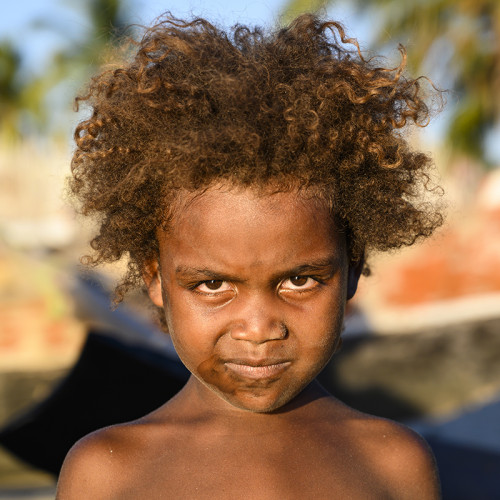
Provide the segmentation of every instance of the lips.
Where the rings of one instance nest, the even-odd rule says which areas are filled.
[[[291,361],[275,361],[265,360],[261,361],[249,360],[233,360],[224,362],[225,367],[237,375],[250,379],[259,379],[272,378],[278,376],[286,370],[291,365]]]

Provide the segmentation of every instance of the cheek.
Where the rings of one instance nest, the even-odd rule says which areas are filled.
[[[307,319],[303,317],[300,324],[300,335],[298,335],[298,341],[300,345],[299,350],[304,361],[316,365],[326,364],[338,348],[343,324],[344,310],[344,305],[335,297],[320,305],[322,307],[315,308],[307,315]]]
[[[327,345],[340,334],[343,324],[345,308],[345,300],[341,295],[343,294],[336,292],[332,292],[321,301],[301,313],[299,313],[295,319],[296,324],[300,324],[300,328],[302,332],[307,332],[308,334],[303,334],[304,340],[312,344]]]
[[[300,351],[299,365],[304,373],[312,372],[317,374],[328,362],[336,350],[339,343],[340,335],[336,332],[330,332],[332,333],[317,338],[301,342]]]
[[[209,336],[207,334],[208,329],[203,317],[199,314],[183,300],[175,300],[179,298],[168,293],[164,293],[164,311],[168,332],[179,356],[185,365],[190,369],[196,366],[196,361],[206,350]]]

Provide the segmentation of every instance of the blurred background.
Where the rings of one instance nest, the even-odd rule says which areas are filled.
[[[122,264],[86,273],[78,265],[93,229],[90,223],[77,218],[64,192],[72,148],[72,130],[85,114],[72,112],[73,97],[106,59],[109,48],[124,34],[134,36],[134,24],[147,24],[167,9],[178,17],[203,16],[227,28],[238,22],[269,27],[284,24],[303,11],[318,11],[345,24],[349,35],[357,38],[364,52],[383,54],[395,64],[398,42],[407,47],[410,73],[428,75],[437,87],[447,90],[445,108],[427,128],[410,137],[416,147],[432,152],[445,193],[447,222],[431,240],[395,254],[373,257],[373,276],[363,279],[358,294],[349,306],[343,349],[322,374],[322,382],[339,397],[359,409],[409,423],[427,438],[435,452],[442,477],[445,499],[500,499],[500,3],[496,0],[352,0],[348,1],[280,0],[242,0],[236,5],[228,0],[22,0],[2,3],[0,22],[0,498],[52,498],[61,457],[75,439],[96,427],[136,417],[152,409],[181,386],[186,376],[176,359],[168,338],[159,332],[140,292],[111,313],[108,295]],[[113,397],[116,412],[108,411]]]

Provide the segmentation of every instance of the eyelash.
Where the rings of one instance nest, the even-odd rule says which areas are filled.
[[[211,290],[210,292],[199,290],[198,289],[201,285],[216,281],[220,281],[222,283],[226,283],[226,281],[221,279],[222,280],[216,279],[212,279],[208,280],[205,280],[193,283],[193,284],[188,285],[188,289],[194,291],[194,292],[202,295],[211,296],[220,294],[225,292],[229,290],[217,290],[219,289]]]
[[[312,286],[307,288],[303,288],[299,286],[296,288],[281,289],[284,290],[289,290],[294,292],[303,293],[316,289],[318,285],[324,284],[324,280],[323,280],[316,276],[304,275],[296,275],[283,279],[279,284],[280,288],[283,283],[292,279],[297,278],[306,279],[306,284],[308,279],[311,279],[316,283]],[[197,290],[200,286],[211,282],[220,281],[222,284],[227,282],[224,280],[210,279],[212,280],[205,280],[194,283],[188,286],[189,289],[199,294],[207,296],[213,296],[217,295],[230,291],[226,289],[222,290],[217,289],[209,291]]]
[[[303,285],[307,284],[309,278],[315,282],[312,286],[305,288],[302,286],[295,285],[297,288],[289,288],[283,290],[289,290],[295,292],[302,293],[306,293],[315,289],[320,285],[325,282],[319,278],[315,276],[305,275],[298,275],[292,276],[287,278],[280,282],[280,285],[287,281],[291,281],[293,279],[297,278],[301,279],[305,279],[306,281]]]

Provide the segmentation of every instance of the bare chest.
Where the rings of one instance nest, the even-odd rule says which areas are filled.
[[[299,435],[294,438],[274,436],[263,436],[252,440],[231,438],[204,443],[183,442],[164,453],[158,448],[154,454],[139,462],[133,480],[119,498],[216,499],[252,498],[257,500],[298,499],[308,498],[323,499],[356,499],[385,498],[383,490],[356,454],[340,447],[336,450],[317,439]]]

